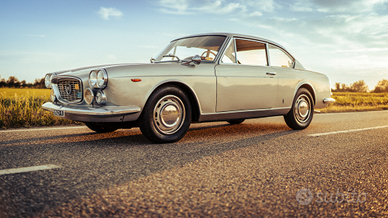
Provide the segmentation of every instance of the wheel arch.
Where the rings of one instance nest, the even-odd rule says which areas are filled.
[[[185,92],[189,99],[192,109],[192,121],[198,121],[200,114],[200,107],[199,102],[195,93],[188,85],[181,82],[173,81],[169,81],[156,85],[148,97],[146,101],[146,103],[147,103],[151,95],[158,89],[162,87],[169,86],[175,86],[182,90],[184,92]]]
[[[294,96],[295,96],[298,90],[302,88],[304,88],[308,90],[312,96],[314,104],[315,106],[316,102],[316,93],[314,88],[312,84],[308,82],[302,82],[301,84],[300,82],[294,92]]]

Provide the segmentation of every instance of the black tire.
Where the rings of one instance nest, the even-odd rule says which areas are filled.
[[[85,125],[90,129],[98,133],[103,133],[112,132],[118,129],[119,128],[110,127],[102,125],[98,125],[94,123],[86,123],[85,121]]]
[[[289,111],[287,115],[284,116],[284,119],[287,125],[291,128],[297,130],[301,130],[307,128],[310,124],[313,118],[314,110],[314,102],[312,97],[310,93],[307,89],[303,88],[300,88],[297,92],[294,99],[291,110]]]
[[[175,142],[181,139],[187,132],[191,123],[192,112],[190,102],[188,97],[182,90],[175,86],[165,86],[157,89],[150,97],[147,102],[139,119],[139,126],[141,131],[146,138],[152,142],[157,143],[164,143]]]
[[[227,120],[228,123],[233,125],[238,124],[239,124],[245,121],[245,119],[236,119],[232,120]]]

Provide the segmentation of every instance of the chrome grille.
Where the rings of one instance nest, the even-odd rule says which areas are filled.
[[[60,79],[58,82],[58,88],[60,95],[60,97],[61,99],[71,103],[74,103],[82,101],[82,90],[81,83],[80,81],[76,79],[67,78],[65,79]]]

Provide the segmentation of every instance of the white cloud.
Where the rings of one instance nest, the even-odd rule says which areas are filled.
[[[162,8],[161,11],[165,13],[178,14],[184,14],[188,13],[187,10],[189,4],[187,0],[160,0],[159,4]]]
[[[277,4],[276,4],[274,0],[241,0],[239,1],[245,5],[246,5],[250,8],[254,8],[256,10],[266,12],[273,12],[275,9],[281,7]]]
[[[254,17],[259,17],[263,15],[261,12],[256,11],[251,13],[250,12],[249,16]]]
[[[160,0],[159,3],[161,7],[160,11],[164,13],[183,15],[196,14],[226,14],[234,12],[238,10],[242,11],[246,11],[246,6],[242,4],[238,3],[228,3],[223,0],[215,0],[217,1],[205,0],[197,1],[193,2],[188,0]]]
[[[115,8],[110,8],[100,7],[100,9],[98,13],[99,15],[100,13],[101,18],[105,20],[109,20],[111,18],[109,17],[114,17],[118,18],[124,15],[123,14],[120,10],[119,10]]]
[[[388,2],[387,0],[353,0],[349,1],[329,0],[313,0],[313,3],[316,9],[321,12],[331,13],[342,12],[356,14],[365,12],[369,12],[373,11],[376,7],[382,6],[384,3]]]

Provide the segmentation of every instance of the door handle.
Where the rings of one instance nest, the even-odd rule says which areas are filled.
[[[276,75],[276,72],[266,72],[267,75]]]

